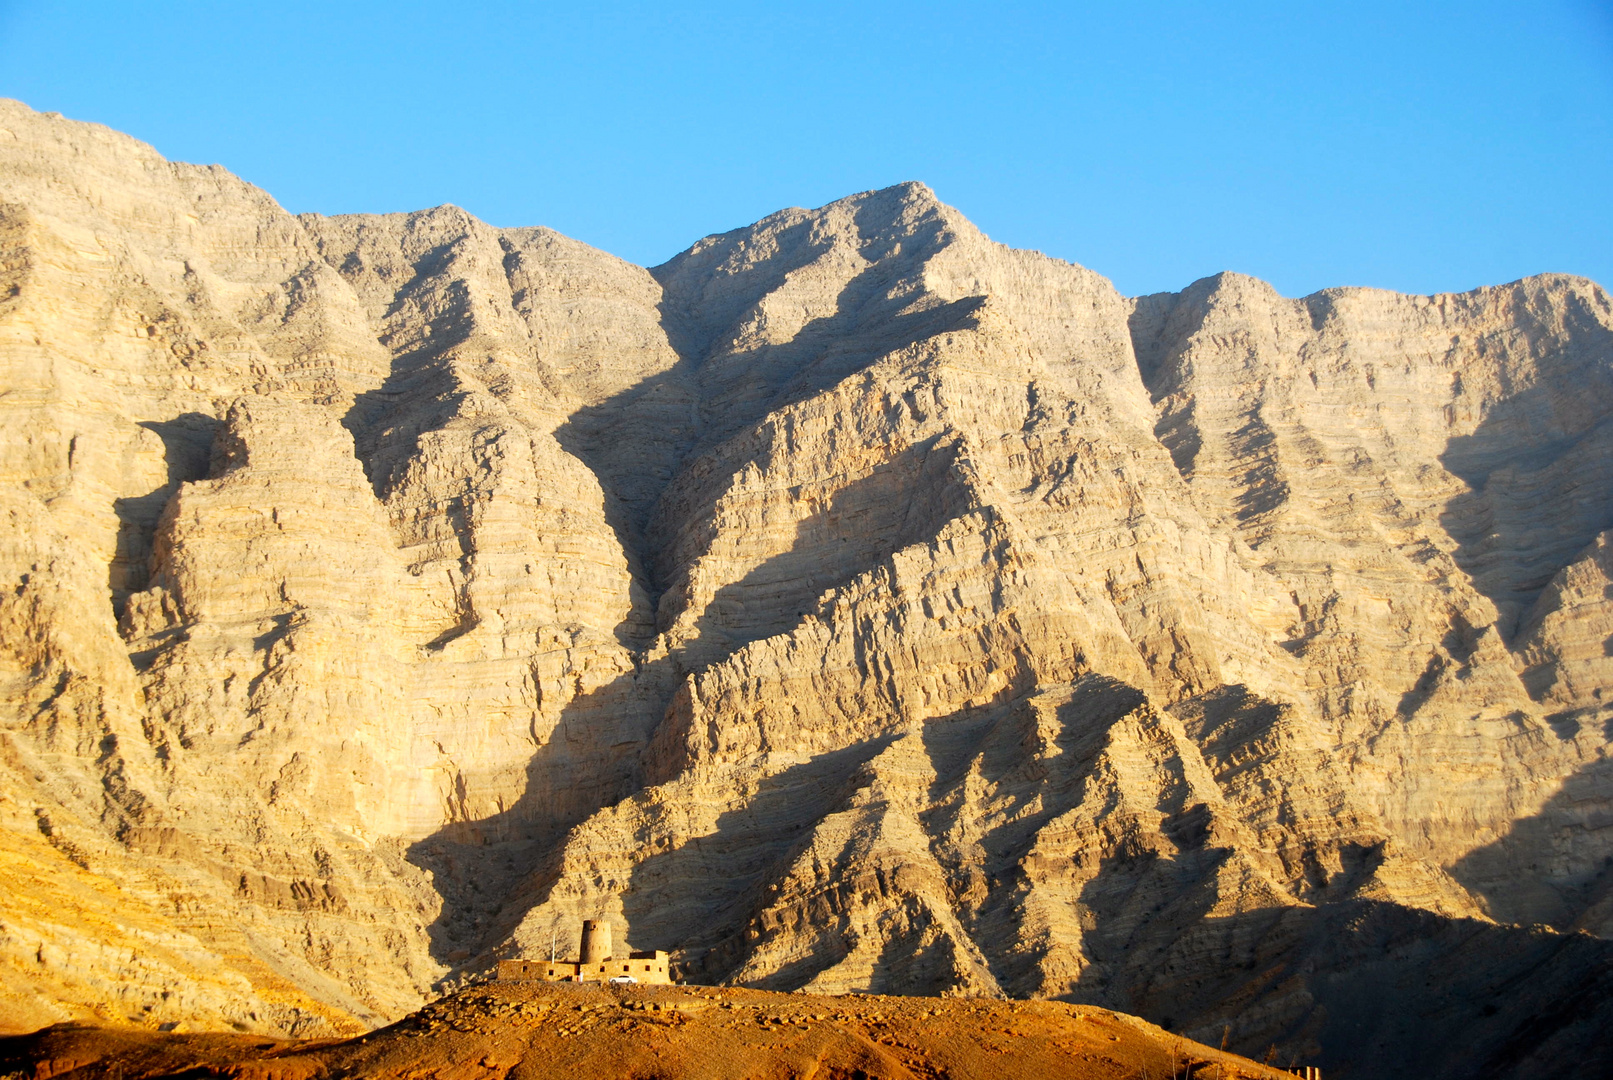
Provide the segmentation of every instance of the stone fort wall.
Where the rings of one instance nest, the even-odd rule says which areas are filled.
[[[625,958],[610,958],[590,962],[566,961],[502,960],[498,966],[498,979],[502,981],[532,980],[547,981],[602,981],[627,974],[640,983],[670,984],[669,955],[666,951],[632,952]]]

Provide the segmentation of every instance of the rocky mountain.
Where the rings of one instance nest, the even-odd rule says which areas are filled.
[[[303,1034],[352,1032],[407,1013],[438,988],[608,916],[631,947],[669,949],[692,980],[768,989],[1057,998],[1123,1010],[1257,1057],[1270,1045],[1347,1075],[1468,1075],[1482,1041],[1487,1069],[1550,1076],[1613,1020],[1613,763],[1613,301],[1596,283],[1558,275],[1432,298],[1351,287],[1288,300],[1260,281],[1226,273],[1174,293],[1127,299],[1091,270],[994,243],[917,183],[779,213],[643,270],[545,229],[495,229],[454,207],[382,216],[294,216],[223,169],[170,163],[127,136],[9,103],[0,106],[0,586],[0,993],[16,1029],[70,1017]]]

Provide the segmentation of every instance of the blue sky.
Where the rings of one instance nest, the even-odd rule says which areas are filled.
[[[1290,296],[1345,283],[1423,292],[1465,289],[1549,270],[1613,280],[1613,0],[1443,3],[959,4],[955,3],[677,4],[413,3],[115,3],[0,0],[0,95],[131,132],[173,159],[221,163],[298,212],[397,211],[453,201],[495,225],[544,224],[644,265],[664,260],[703,235],[739,226],[787,205],[811,205],[908,179],[922,179],[997,240],[1090,265],[1130,294],[1178,288],[1224,268],[1262,276]]]

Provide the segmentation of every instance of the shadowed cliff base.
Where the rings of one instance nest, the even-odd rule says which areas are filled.
[[[1401,1076],[1457,1079],[1478,1076],[1561,1077],[1604,1074],[1613,1068],[1613,1051],[1604,1034],[1613,1014],[1613,944],[1590,936],[1445,918],[1391,904],[1358,901],[1206,918],[1191,934],[1167,944],[1144,933],[1127,942],[1117,963],[1135,974],[1127,991],[1088,999],[1208,1041],[1229,1032],[1227,1046],[1257,1058],[1275,1044],[1280,1062],[1292,1057],[1324,1065],[1324,1075],[1343,1077]]]

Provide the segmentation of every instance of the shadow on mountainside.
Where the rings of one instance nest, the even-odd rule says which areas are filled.
[[[162,441],[167,475],[163,484],[140,496],[114,498],[113,509],[119,524],[114,553],[108,565],[108,582],[115,621],[121,620],[128,597],[148,587],[155,534],[162,514],[182,483],[203,479],[208,475],[213,439],[220,422],[210,415],[191,412],[178,415],[169,421],[143,421],[140,426],[154,433]]]
[[[535,900],[534,883],[556,866],[566,832],[599,809],[613,805],[643,786],[640,757],[658,720],[669,666],[665,660],[617,678],[568,702],[551,736],[527,760],[524,793],[511,805],[487,817],[451,821],[406,848],[406,860],[430,873],[443,906],[427,928],[432,956],[458,970],[474,971],[486,968],[493,959],[485,950],[509,934]],[[616,726],[602,738],[597,728],[602,717]]]
[[[497,897],[553,859],[566,829],[639,789],[644,780],[638,759],[686,672],[681,655],[656,661],[568,704],[554,738],[534,753],[527,766],[528,790],[511,808],[476,822],[454,822],[410,846],[409,860],[431,871],[445,906],[430,928],[435,957],[469,962],[537,900],[530,881],[502,905]],[[597,405],[578,410],[555,433],[564,450],[583,461],[602,482],[608,520],[654,608],[661,588],[654,561],[666,539],[645,534],[654,507],[690,453],[715,444],[700,362],[686,356],[675,366]],[[875,267],[843,289],[838,313],[809,323],[792,341],[745,355],[747,362],[767,361],[766,393],[730,409],[725,434],[785,403],[816,394],[880,356],[971,323],[979,297],[884,320],[882,333],[847,344],[834,335],[854,330],[858,307],[882,280]],[[826,576],[809,568],[819,555],[800,551],[808,536],[833,544],[839,518],[874,512],[873,498],[861,498],[894,470],[944,468],[952,460],[926,443],[875,469],[875,476],[841,490],[824,514],[799,525],[792,549],[754,569],[746,580],[725,585],[710,609],[714,616],[781,571],[799,565],[807,571],[782,602],[768,604],[745,633],[726,633],[717,647],[701,650],[700,667],[717,662],[748,641],[788,630],[817,596],[866,570],[912,539],[898,521],[864,551]],[[356,403],[349,423],[367,453],[360,453],[379,492],[423,432],[453,416],[454,381],[436,366],[436,355],[401,358],[384,387]],[[591,763],[578,763],[562,743],[588,744],[587,734],[561,735],[611,712],[635,717],[637,731]],[[428,387],[431,379],[441,380],[441,409],[409,431],[381,429],[392,402]],[[551,794],[560,775],[569,778],[560,804]],[[907,505],[894,499],[885,509],[907,513]],[[634,480],[647,465],[652,483]]]
[[[822,597],[887,564],[894,552],[931,539],[946,523],[971,508],[972,492],[955,468],[957,446],[935,436],[891,454],[859,478],[835,489],[827,501],[814,501],[813,512],[797,521],[789,547],[759,562],[741,578],[721,586],[693,622],[694,635],[681,644],[685,668],[695,672],[751,642],[788,632],[808,614],[817,612]]]
[[[755,626],[731,627],[694,656],[687,650],[649,663],[567,703],[551,741],[535,751],[528,763],[526,792],[509,808],[481,820],[454,822],[410,846],[408,860],[431,871],[445,906],[430,928],[433,956],[451,963],[476,962],[485,947],[518,923],[526,904],[536,903],[532,885],[522,880],[557,855],[563,833],[598,809],[612,805],[643,785],[641,755],[693,660],[697,669],[718,662],[748,641],[789,630],[820,594],[879,564],[937,520],[908,520],[914,506],[896,490],[906,470],[916,477],[943,474],[932,499],[918,506],[941,514],[958,499],[945,479],[953,457],[927,442],[899,453],[865,479],[840,490],[821,514],[799,523],[790,549],[763,563],[742,581],[726,584],[703,616],[702,637],[717,613],[738,604],[747,617],[755,607]],[[802,551],[805,543],[837,549],[851,546],[851,518],[883,514],[891,519],[865,539],[861,552],[834,565],[818,550]],[[746,604],[739,599],[779,574],[802,572],[766,603]],[[620,729],[603,739],[596,729],[602,722]],[[629,526],[623,517],[616,518],[620,536]],[[517,885],[518,896],[501,901]]]
[[[1166,799],[1157,805],[1164,848],[1121,843],[1075,901],[1095,921],[1080,943],[1088,966],[1065,999],[1128,1011],[1214,1045],[1229,1030],[1229,1048],[1260,1059],[1274,1046],[1278,1065],[1318,1064],[1334,1077],[1535,1077],[1600,1075],[1613,1065],[1613,1048],[1602,1035],[1613,1018],[1613,944],[1587,936],[1500,926],[1371,901],[1265,906],[1225,915],[1227,850],[1217,842],[1208,806]],[[812,842],[819,821],[848,807],[860,770],[897,736],[889,732],[766,776],[720,815],[714,831],[642,859],[621,896],[624,942],[681,953],[695,982],[718,982],[746,961],[750,930],[770,902],[767,890]],[[974,768],[988,784],[1023,776],[1023,798],[999,807],[1001,824],[981,836],[989,864],[945,866],[958,882],[952,905],[1007,986],[1021,966],[991,942],[1014,940],[1020,871],[1038,828],[1076,803],[1116,718],[1144,700],[1126,685],[1092,675],[1058,709],[1056,772],[1029,770],[1025,753],[1038,725],[1026,699],[933,721],[924,727],[925,750],[937,772],[923,828],[934,839],[956,824],[946,799]],[[433,929],[434,953],[480,952],[463,970],[477,970],[492,960],[484,948],[503,937],[561,881],[560,826],[500,840],[498,828],[519,829],[534,816],[573,820],[636,789],[639,780],[623,774],[610,792],[606,771],[596,772],[591,793],[568,807],[529,800],[494,818],[446,828],[410,850],[410,860],[433,869],[450,909]],[[768,983],[801,985],[840,960],[832,934],[825,935]],[[925,958],[893,939],[882,992],[899,992]],[[993,894],[971,911],[962,899],[976,870]],[[557,738],[534,758],[534,771],[558,753]]]
[[[1054,776],[1029,774],[1024,750],[1037,740],[1037,718],[1024,692],[1013,700],[929,719],[921,730],[923,751],[935,772],[928,809],[918,808],[918,822],[931,839],[931,852],[952,880],[950,904],[997,971],[1020,968],[1021,951],[1007,946],[1018,939],[1019,867],[1040,828],[1080,799],[1079,775],[1099,754],[1109,723],[1144,701],[1140,692],[1106,677],[1090,676],[1080,682],[1060,711],[1066,720],[1056,739],[1070,768]],[[636,868],[622,904],[630,924],[652,926],[666,948],[685,948],[697,979],[724,980],[747,961],[757,940],[754,931],[773,898],[763,889],[783,877],[814,838],[823,819],[852,809],[854,794],[880,778],[857,772],[901,735],[888,731],[792,767],[762,781],[759,792],[722,816],[716,832],[645,860]],[[896,879],[873,882],[846,849],[850,863],[826,869],[825,890],[800,899],[827,922],[814,926],[809,948],[758,983],[772,989],[796,989],[848,954],[833,930],[848,910],[873,904],[924,906]],[[925,957],[920,937],[900,937],[887,942],[867,991],[912,993],[957,990],[944,976],[951,956]],[[953,829],[972,827],[958,819],[967,808],[957,796],[969,776],[994,786],[1016,775],[1028,780],[992,813],[1001,822],[978,837],[988,862],[968,865],[948,856],[945,838]],[[977,893],[976,882],[988,891],[980,908],[958,898]],[[1201,810],[1201,805],[1166,822],[1169,832]],[[880,819],[886,811],[859,802],[858,814]],[[918,910],[911,922],[923,926],[929,919]],[[876,889],[877,899],[861,894],[864,887]],[[905,940],[917,951],[903,952]]]
[[[1609,461],[1613,461],[1613,415],[1590,415],[1561,401],[1566,394],[1613,403],[1613,385],[1564,387],[1537,384],[1496,404],[1472,434],[1451,439],[1439,459],[1446,469],[1468,484],[1469,490],[1451,499],[1440,514],[1440,523],[1458,544],[1453,556],[1477,589],[1497,605],[1502,636],[1510,642],[1521,618],[1555,574],[1577,556],[1601,532],[1613,526],[1613,497],[1608,496]],[[1601,381],[1613,384],[1613,374]]]
[[[422,335],[426,343],[392,357],[387,375],[378,388],[358,394],[341,422],[354,438],[355,452],[378,498],[384,500],[397,472],[416,451],[419,437],[451,420],[465,391],[454,374],[455,351],[473,338],[476,328],[470,305],[464,300],[462,282],[452,278],[448,284],[459,302],[435,306]],[[414,277],[397,292],[387,315],[400,309],[408,298],[427,289],[438,276],[445,274],[453,259],[457,240],[437,245],[414,262]],[[405,400],[426,407],[400,411],[395,407]],[[388,427],[388,420],[408,422]],[[391,347],[384,334],[380,345]]]
[[[749,641],[790,631],[824,593],[886,563],[895,551],[932,533],[960,510],[969,493],[953,482],[953,453],[932,439],[896,454],[865,477],[839,489],[820,512],[798,523],[791,547],[759,565],[745,579],[722,587],[699,619],[700,634],[680,649],[567,703],[553,737],[528,760],[526,791],[514,805],[488,818],[451,823],[410,847],[410,861],[433,871],[445,909],[430,927],[434,956],[467,961],[514,928],[527,909],[539,903],[557,878],[559,847],[566,830],[643,787],[645,779],[641,756],[662,724],[667,707],[685,676],[721,661]],[[791,771],[789,777],[814,777],[819,769],[844,774],[878,750],[877,740],[846,748],[848,765],[832,754]],[[586,760],[574,756],[573,747],[587,747],[598,738],[593,729],[603,720],[620,728]],[[737,605],[755,618],[716,628],[716,641],[707,640],[726,605]],[[723,830],[765,813],[763,807],[750,806],[724,818]],[[758,589],[771,590],[766,597],[743,604],[740,599]],[[778,785],[797,781],[766,781],[757,800]],[[722,847],[726,838],[701,843]]]
[[[1276,1065],[1313,1064],[1340,1080],[1370,1077],[1464,1080],[1474,1077],[1545,1078],[1613,1075],[1613,1041],[1605,1037],[1613,1016],[1613,944],[1585,935],[1499,926],[1475,919],[1455,919],[1390,903],[1354,900],[1323,905],[1271,908],[1232,915],[1209,915],[1164,947],[1140,941],[1126,960],[1125,975],[1091,997],[1082,986],[1069,999],[1124,1010],[1214,1045],[1226,1035],[1228,1048],[1259,1060],[1273,1052]]]
[[[882,358],[941,335],[974,328],[987,298],[974,296],[913,310],[892,311],[879,302],[879,287],[890,282],[877,264],[850,281],[837,298],[837,313],[809,321],[787,342],[738,348],[701,358],[699,367],[703,427],[707,435],[705,446],[717,446],[735,436],[768,414],[817,395]]]
[[[1083,803],[1087,787],[1109,743],[1112,726],[1148,701],[1142,691],[1110,676],[1090,673],[1069,686],[1052,708],[1054,728],[1047,730],[1036,699],[1059,690],[1034,691],[977,720],[925,725],[923,732],[926,751],[936,771],[928,808],[919,817],[940,862],[951,877],[953,893],[973,899],[954,906],[958,917],[982,952],[998,985],[1011,996],[1033,992],[1040,984],[1039,969],[1053,942],[1031,927],[1027,942],[1027,902],[1038,887],[1030,868],[1040,874],[1049,854],[1036,852],[1043,828]],[[992,792],[991,824],[973,822],[969,789],[974,784]],[[980,829],[971,844],[946,846],[941,838]],[[1170,819],[1188,807],[1179,798],[1157,807]],[[1139,847],[1129,854],[1151,859]]]
[[[1491,915],[1502,922],[1543,922],[1565,932],[1579,927],[1605,936],[1613,927],[1613,838],[1606,838],[1607,825],[1613,821],[1613,758],[1600,758],[1573,773],[1535,815],[1515,821],[1506,835],[1467,854],[1451,868],[1451,874],[1467,888],[1482,896]]]
[[[915,271],[954,237],[937,201],[924,185],[908,182],[862,195],[850,221],[856,237],[833,234],[819,212],[786,210],[754,224],[708,238],[649,271],[663,289],[662,322],[672,346],[681,355],[699,359],[708,356],[722,336],[767,295],[779,291],[813,263],[831,254],[838,242],[853,242],[865,267],[842,292],[837,314],[843,316],[873,296],[875,283],[889,284]],[[763,257],[734,272],[747,246],[759,242]],[[794,223],[779,225],[792,215]]]
[[[656,561],[681,521],[655,523],[659,503],[692,459],[710,454],[771,412],[821,393],[882,357],[936,336],[973,326],[984,297],[973,297],[921,310],[901,313],[864,310],[891,274],[876,264],[851,280],[839,293],[836,312],[807,322],[789,341],[709,355],[710,341],[677,328],[690,319],[662,305],[662,323],[681,358],[676,365],[597,404],[578,409],[554,433],[563,448],[591,468],[612,502],[606,510],[622,547],[648,573],[651,597],[658,597],[663,585]]]
[[[761,778],[754,792],[719,816],[713,832],[643,860],[633,869],[628,889],[622,894],[623,914],[639,948],[661,948],[680,953],[686,970],[695,981],[719,982],[742,962],[746,953],[745,930],[762,899],[762,888],[793,861],[822,819],[842,809],[854,788],[852,780],[858,769],[889,745],[896,733],[889,733],[826,753]]]

